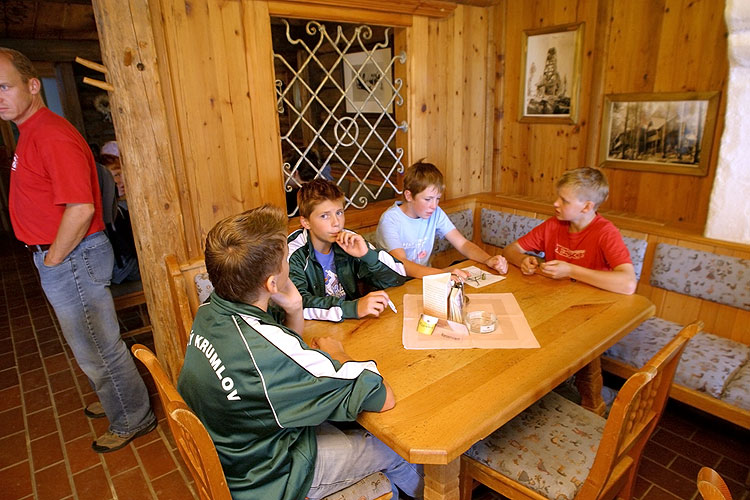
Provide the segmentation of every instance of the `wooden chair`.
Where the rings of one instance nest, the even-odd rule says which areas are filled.
[[[725,482],[717,472],[712,469],[707,467],[700,468],[698,475],[697,484],[699,492],[704,500],[731,500],[732,497],[728,487]]]
[[[528,499],[559,498],[592,499],[631,498],[641,454],[663,411],[677,364],[688,340],[702,328],[702,323],[696,322],[687,326],[640,370],[626,381],[614,402],[607,421],[552,392],[489,437],[476,444],[462,457],[460,487],[462,500],[470,500],[475,480],[512,499]]]
[[[113,299],[116,312],[135,307],[138,307],[138,314],[142,323],[141,327],[130,329],[123,329],[121,336],[126,338],[152,331],[152,327],[146,305],[146,300],[143,288],[142,281],[137,281],[125,282],[118,284],[111,284],[110,289]],[[124,324],[120,320],[121,326]]]
[[[140,344],[134,344],[131,349],[134,355],[145,365],[152,376],[157,387],[160,399],[165,410],[168,424],[176,442],[179,451],[194,481],[201,499],[206,500],[232,500],[219,458],[214,445],[206,429],[196,415],[189,409],[163,369],[155,355],[146,347]]]
[[[166,255],[165,260],[172,305],[177,319],[178,328],[177,335],[184,354],[188,341],[194,317],[200,304],[194,281],[196,275],[207,271],[204,259],[193,259],[184,264],[179,264],[175,255]]]

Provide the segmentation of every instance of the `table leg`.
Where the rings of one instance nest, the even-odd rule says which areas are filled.
[[[424,500],[459,500],[459,487],[460,457],[445,465],[424,464],[424,471],[425,476],[424,481],[425,485],[424,492]]]
[[[578,372],[576,373],[575,382],[581,396],[581,406],[602,416],[607,409],[601,394],[603,385],[600,357],[597,357]]]

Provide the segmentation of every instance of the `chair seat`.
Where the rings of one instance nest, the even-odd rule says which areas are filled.
[[[329,495],[320,500],[358,500],[363,497],[367,499],[375,499],[392,492],[391,484],[387,477],[381,472],[377,472],[366,477],[346,488],[335,493]]]
[[[590,471],[606,422],[604,418],[573,403],[558,394],[551,392],[499,429],[472,447],[465,455],[548,498],[559,500],[574,498]]]

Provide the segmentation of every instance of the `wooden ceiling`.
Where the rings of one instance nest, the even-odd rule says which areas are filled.
[[[0,0],[0,38],[15,39],[69,40],[97,40],[97,30],[90,0]]]

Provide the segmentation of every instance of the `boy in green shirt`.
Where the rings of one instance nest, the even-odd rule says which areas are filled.
[[[341,431],[326,421],[353,421],[361,411],[387,411],[395,405],[395,397],[373,361],[359,362],[351,360],[337,339],[316,337],[309,347],[298,334],[303,331],[302,298],[289,279],[286,236],[287,215],[280,209],[267,205],[221,220],[207,235],[205,255],[207,272],[215,290],[196,314],[177,388],[185,400],[205,425],[216,447],[233,499],[295,500],[320,498],[346,487],[373,472],[382,471],[391,479],[397,499],[396,485],[410,496],[422,495],[422,480],[416,468],[363,429]]]

